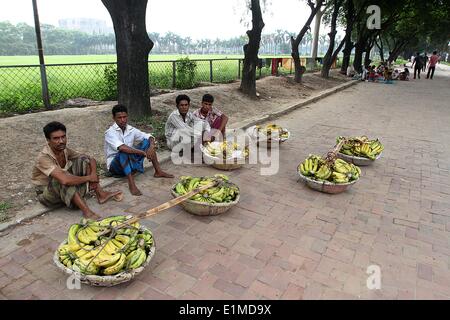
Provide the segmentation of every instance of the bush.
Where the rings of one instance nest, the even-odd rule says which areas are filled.
[[[196,83],[195,82],[196,71],[197,67],[197,63],[194,61],[192,61],[188,58],[186,58],[177,60],[176,67],[177,72],[176,79],[176,87],[179,89],[190,89],[194,87]]]
[[[109,65],[104,68],[104,79],[105,85],[103,97],[103,100],[117,100],[118,96],[117,81],[117,69],[116,65]]]

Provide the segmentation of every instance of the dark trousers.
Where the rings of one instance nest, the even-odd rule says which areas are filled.
[[[428,70],[427,76],[427,80],[429,78],[433,79],[434,71],[435,73],[435,69],[434,65],[433,67],[430,66]],[[430,75],[430,71],[431,73],[431,78]]]
[[[422,66],[417,67],[417,65],[414,69],[414,79],[416,79],[416,71],[419,79],[420,79],[420,75],[422,67]]]

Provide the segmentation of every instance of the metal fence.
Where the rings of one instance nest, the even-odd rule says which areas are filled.
[[[46,68],[51,105],[56,105],[68,99],[80,97],[96,100],[115,100],[117,96],[117,82],[116,63],[81,63],[77,64],[47,64]],[[189,61],[195,62],[194,72],[189,75],[182,74],[177,70],[179,61],[149,61],[148,65],[149,71],[149,80],[151,88],[165,89],[174,88],[186,88],[186,80],[190,88],[203,82],[224,83],[234,81],[241,78],[243,63],[243,59],[198,59]],[[0,112],[26,112],[43,108],[44,104],[42,100],[40,65],[23,65],[21,66],[0,66]],[[257,79],[273,74],[271,58],[263,58],[257,71]],[[277,73],[281,75],[288,75],[294,72],[293,63],[284,63],[282,67],[278,68]]]

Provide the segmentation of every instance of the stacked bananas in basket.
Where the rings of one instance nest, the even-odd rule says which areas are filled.
[[[221,157],[224,159],[228,159],[233,157],[233,153],[236,151],[241,151],[242,153],[242,157],[247,157],[248,155],[248,148],[244,147],[242,147],[237,143],[225,141],[224,141],[220,143],[218,142],[212,142],[214,143],[208,142],[205,146],[205,151],[210,155],[213,157]]]
[[[116,229],[124,221],[132,216],[112,216],[104,219],[100,221],[82,220],[80,224],[74,224],[70,226],[68,234],[67,243],[62,245],[57,249],[60,261],[68,268],[86,275],[114,275],[121,272],[138,268],[145,262],[150,249],[153,245],[153,236],[151,232],[147,230],[142,231],[138,222]],[[100,235],[109,229],[111,232],[107,235]]]
[[[174,191],[179,195],[183,195],[198,187],[204,186],[211,183],[216,179],[222,180],[217,186],[208,189],[191,197],[190,200],[208,203],[226,203],[233,202],[236,198],[239,193],[239,189],[236,185],[229,182],[229,177],[225,175],[221,174],[217,174],[213,177],[199,177],[183,176],[180,181],[176,185]]]
[[[341,159],[336,159],[331,161],[327,161],[321,157],[316,155],[310,155],[307,159],[299,165],[298,169],[300,173],[304,176],[310,177],[315,180],[322,181],[327,181],[332,182],[337,184],[342,183],[347,183],[356,180],[360,177],[361,171],[359,167],[352,164],[348,163]]]
[[[257,125],[255,126],[258,132],[263,134],[270,138],[272,134],[272,132],[278,131],[278,134],[279,138],[288,138],[289,136],[289,132],[285,129],[278,125],[274,124],[269,124],[264,127],[264,128],[259,125]]]
[[[373,140],[369,140],[369,138],[365,136],[357,137],[353,137],[347,138],[341,136],[337,138],[337,143],[344,139],[346,139],[346,141],[341,148],[340,153],[351,156],[358,156],[368,158],[374,161],[378,155],[384,150],[384,147],[378,139]]]

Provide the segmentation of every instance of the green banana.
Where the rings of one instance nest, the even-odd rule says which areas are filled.
[[[117,262],[111,266],[110,266],[102,271],[106,275],[111,275],[116,274],[123,269],[126,259],[126,255],[122,253],[119,253],[119,258]]]
[[[81,225],[79,224],[72,224],[69,229],[68,234],[68,239],[67,237],[68,243],[69,244],[74,244],[78,243],[76,235],[78,231],[81,227]]]

